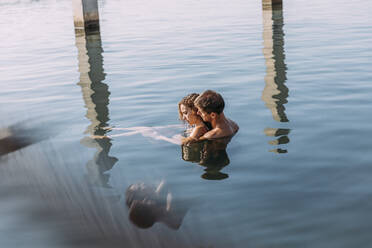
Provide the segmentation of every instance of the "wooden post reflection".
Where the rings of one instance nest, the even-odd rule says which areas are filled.
[[[284,104],[286,104],[289,91],[285,84],[286,78],[286,69],[284,47],[283,16],[282,5],[282,1],[267,0],[263,0],[263,46],[264,44],[263,52],[265,59],[266,68],[265,85],[262,95],[262,99],[265,103],[266,107],[271,111],[274,120],[280,122],[287,122],[289,121],[285,112]],[[285,135],[289,133],[289,129],[268,128],[264,130],[266,135],[278,137],[280,133],[286,133],[284,136],[280,137],[276,140],[268,142],[273,145],[276,145],[289,143],[289,138]],[[285,153],[287,150],[279,149],[275,149],[274,152]]]
[[[94,148],[98,151],[94,154],[94,158],[87,163],[87,166],[89,178],[93,183],[104,186],[108,186],[108,179],[109,175],[105,174],[106,171],[110,170],[117,161],[117,158],[109,156],[109,152],[112,145],[110,139],[95,139],[91,137],[95,135],[102,136],[107,132],[101,128],[108,125],[109,117],[109,109],[108,111],[109,97],[110,93],[108,89],[108,85],[102,82],[105,78],[105,74],[103,68],[103,62],[101,40],[100,34],[98,33],[87,35],[83,33],[76,33],[76,45],[78,49],[78,53],[80,80],[78,84],[81,88],[83,97],[87,111],[86,116],[91,122],[84,133],[88,135],[81,140],[81,143],[85,146]]]

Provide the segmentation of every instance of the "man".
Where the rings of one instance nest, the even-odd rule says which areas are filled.
[[[225,104],[223,99],[221,95],[213,90],[208,90],[203,92],[199,97],[195,99],[195,105],[198,110],[197,114],[200,115],[203,121],[211,123],[212,129],[203,135],[199,140],[211,139],[215,139],[225,137],[231,137],[237,132],[239,128],[237,124],[233,121],[225,117],[223,112]]]

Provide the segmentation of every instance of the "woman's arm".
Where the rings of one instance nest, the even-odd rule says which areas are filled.
[[[199,126],[201,127],[195,127],[189,137],[185,138],[182,140],[182,144],[186,144],[194,142],[197,142],[201,136],[202,137],[207,131],[207,128],[203,126]]]

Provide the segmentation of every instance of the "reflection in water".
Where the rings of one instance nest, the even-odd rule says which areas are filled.
[[[227,145],[230,141],[231,137],[228,138],[213,140],[208,140],[201,142],[194,143],[186,145],[182,145],[182,159],[190,162],[197,163],[205,167],[205,173],[201,177],[208,180],[220,180],[228,178],[228,175],[219,171],[230,163],[228,155],[226,151]]]
[[[269,144],[274,145],[288,144],[290,141],[288,137],[288,135],[290,131],[290,129],[274,128],[266,128],[264,131],[267,136],[277,137],[279,137],[274,140],[269,141]],[[279,153],[287,153],[287,150],[285,149],[278,148],[276,149],[270,150],[270,152]]]
[[[78,49],[80,80],[78,84],[81,88],[87,112],[86,116],[91,122],[85,132],[89,137],[85,137],[80,141],[83,145],[97,149],[97,151],[92,160],[87,163],[87,166],[89,178],[94,184],[108,187],[109,175],[103,173],[111,169],[118,159],[114,157],[109,156],[109,152],[112,144],[110,139],[95,139],[90,137],[94,135],[103,136],[108,132],[102,128],[108,125],[109,117],[109,112],[108,108],[110,92],[108,90],[108,85],[102,82],[105,78],[105,74],[103,68],[103,62],[101,40],[100,33],[87,35],[81,34],[76,34],[76,45]]]
[[[129,210],[129,218],[137,227],[144,228],[150,228],[157,222],[161,222],[173,229],[179,229],[182,223],[182,221],[187,211],[187,209],[179,203],[175,203],[173,196],[169,189],[165,185],[163,180],[157,187],[140,183],[134,184],[129,186],[126,191],[126,203]]]
[[[289,91],[285,84],[286,78],[286,65],[284,61],[285,57],[284,50],[283,14],[283,13],[281,4],[277,4],[275,5],[263,6],[263,25],[264,29],[263,32],[264,46],[263,51],[266,62],[266,66],[265,87],[262,93],[262,99],[267,107],[271,110],[273,119],[279,122],[287,122],[289,121],[285,112],[284,104],[287,104],[288,91]],[[264,133],[268,136],[276,136],[274,137],[282,136],[277,139],[269,142],[269,144],[274,145],[286,144],[289,143],[288,132],[289,134],[289,129],[266,128]],[[271,151],[281,153],[286,153],[287,150],[278,148]]]

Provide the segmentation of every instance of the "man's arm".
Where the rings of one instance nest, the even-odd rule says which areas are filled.
[[[183,145],[190,144],[198,141],[199,140],[193,137],[189,136],[190,137],[183,138],[181,142],[182,144]]]
[[[214,129],[213,129],[209,131],[199,138],[199,140],[205,140],[219,138],[219,130],[220,129],[216,128]]]
[[[187,144],[195,142],[197,142],[202,135],[205,134],[206,130],[204,127],[196,127],[198,128],[194,128],[194,129],[190,135],[189,137],[185,138],[182,140],[182,144]]]
[[[208,132],[203,135],[199,140],[215,139],[232,136],[239,131],[239,127],[234,121],[230,120],[228,120],[229,122],[229,127],[227,127],[224,129],[219,128],[215,128]]]

